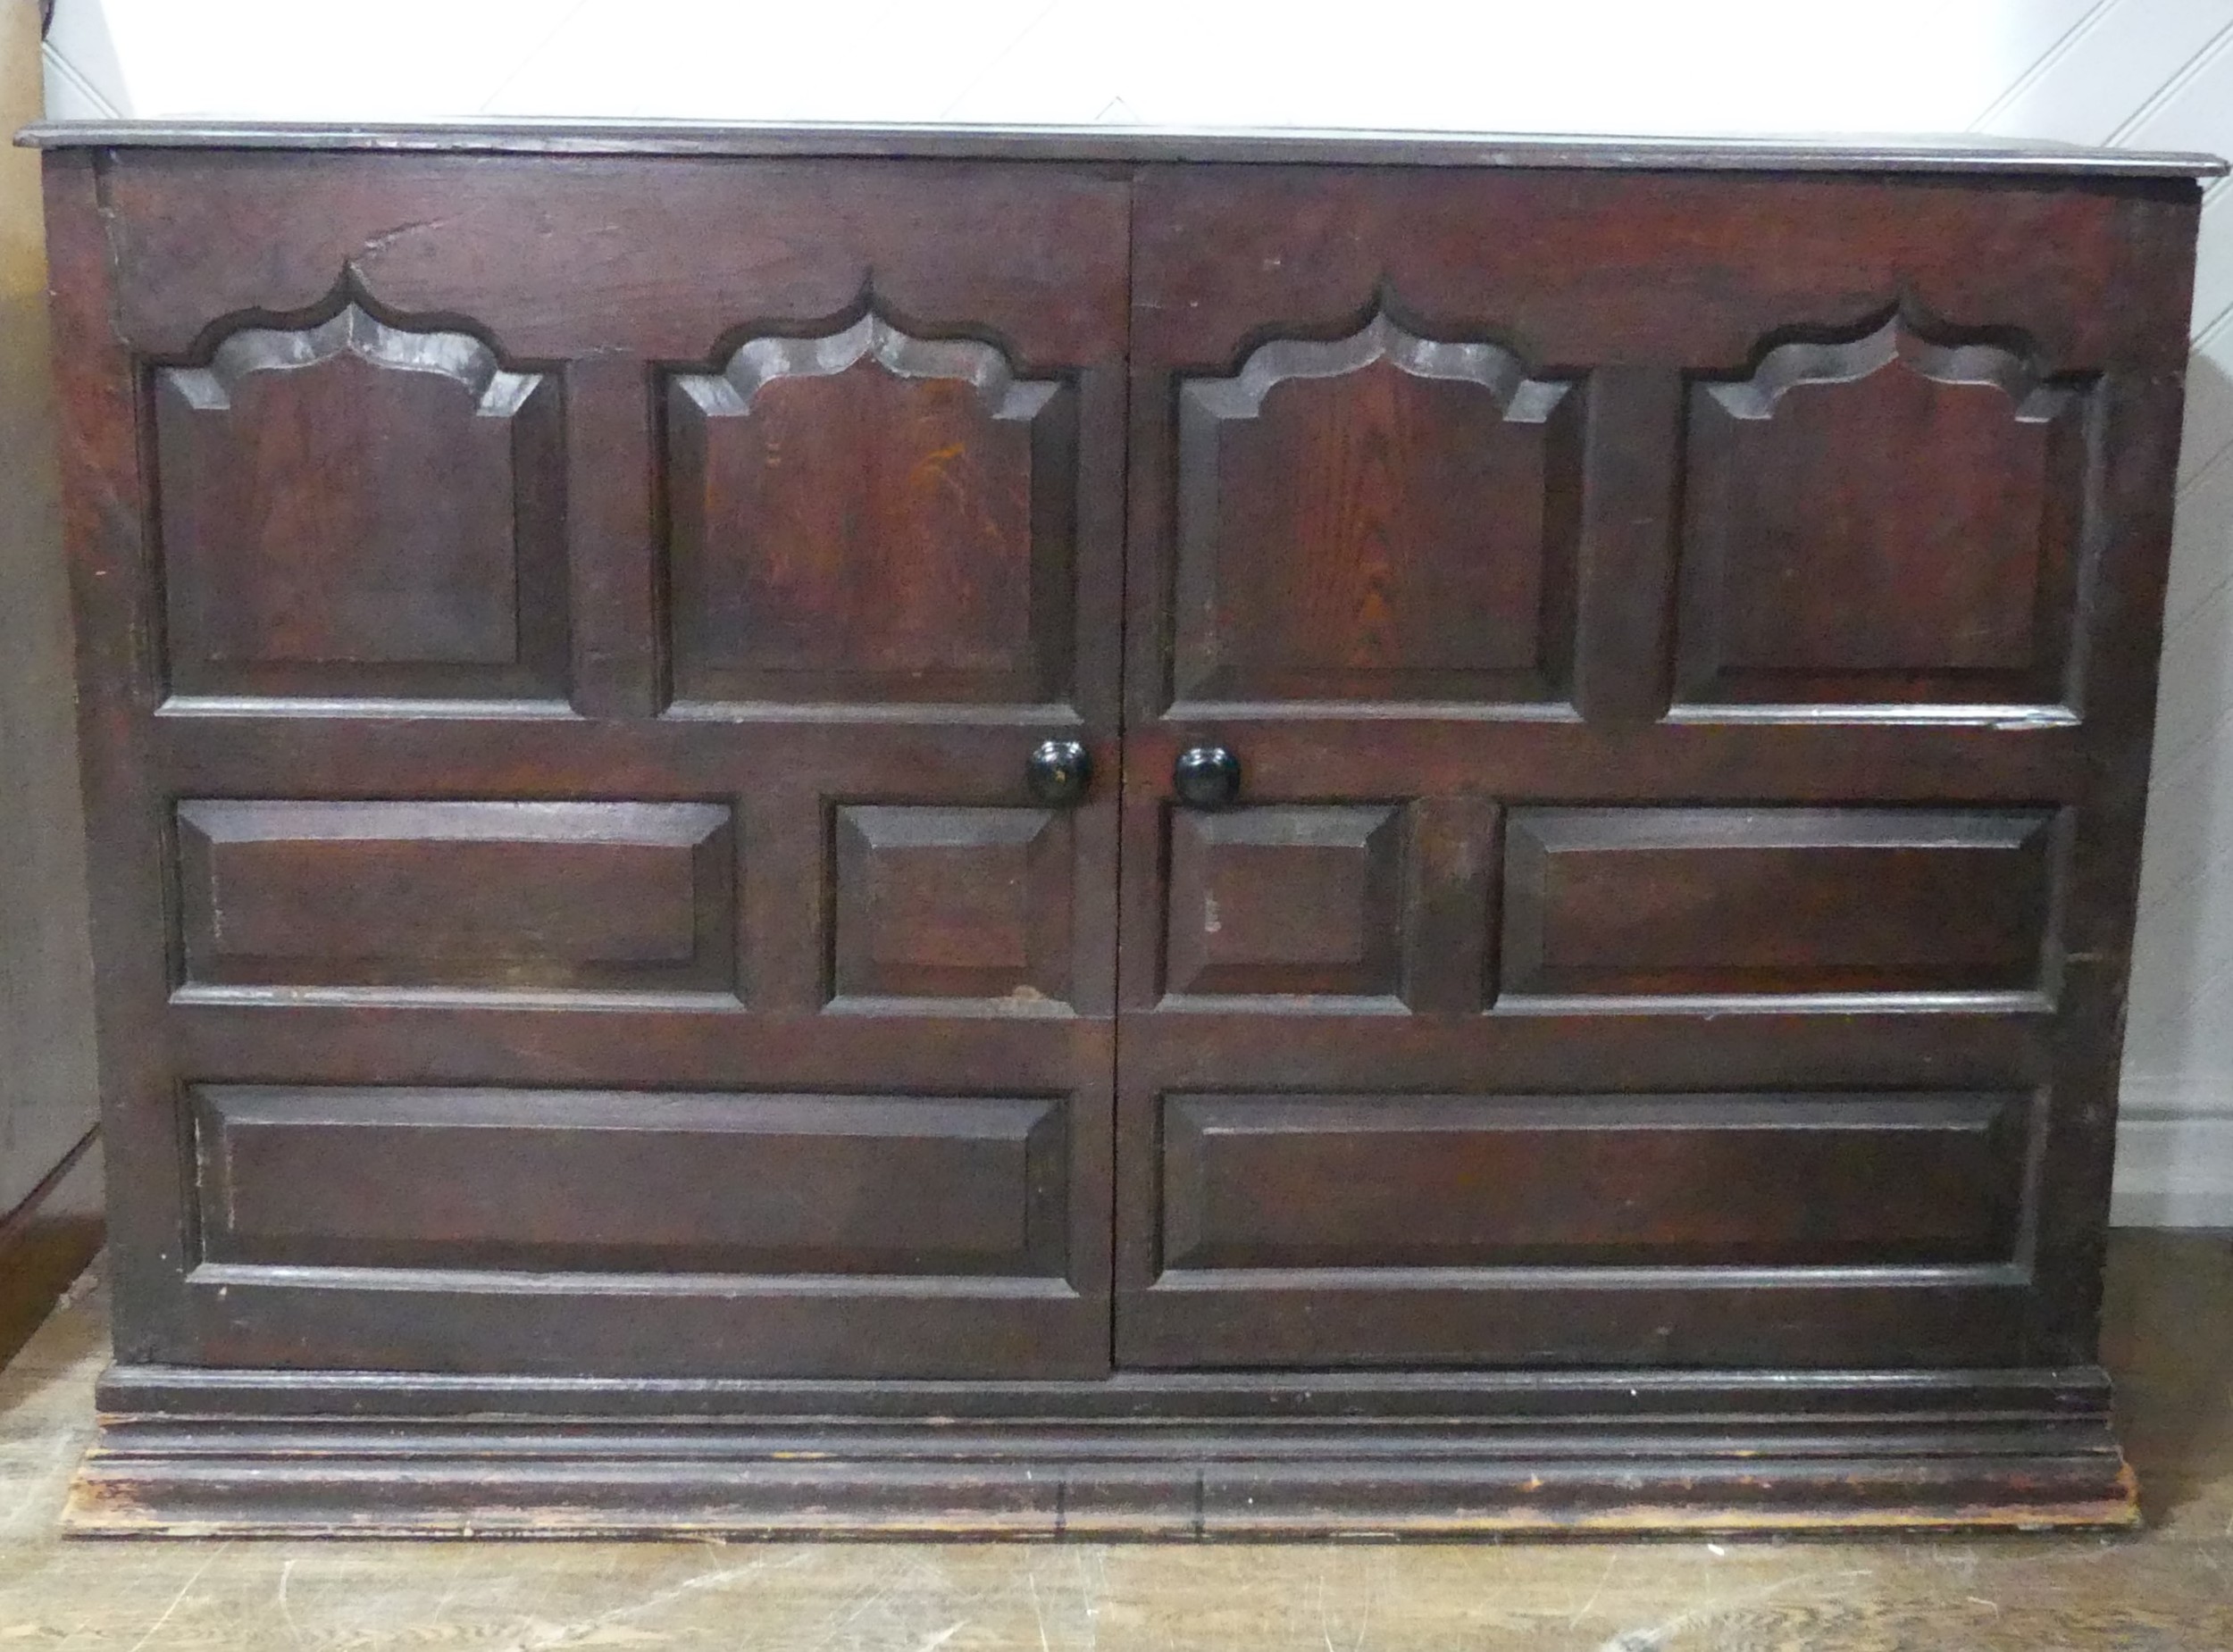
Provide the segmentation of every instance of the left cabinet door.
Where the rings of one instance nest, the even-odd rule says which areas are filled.
[[[105,1095],[113,1171],[121,1362],[635,1378],[1078,1376],[1107,1370],[1126,199],[1123,180],[1055,168],[935,163],[121,151],[53,155],[48,182],[96,894]]]

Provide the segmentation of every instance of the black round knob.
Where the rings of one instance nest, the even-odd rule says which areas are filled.
[[[1083,797],[1091,781],[1091,760],[1087,747],[1077,740],[1048,740],[1037,746],[1026,761],[1026,787],[1038,802],[1052,806],[1074,805]]]
[[[1242,775],[1240,761],[1231,750],[1219,745],[1190,747],[1181,752],[1175,762],[1173,787],[1179,800],[1189,806],[1206,809],[1220,808],[1233,804],[1239,795]]]

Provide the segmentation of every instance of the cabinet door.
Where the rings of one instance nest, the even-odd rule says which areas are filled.
[[[1202,167],[1149,170],[1138,186],[1119,1078],[1116,1359],[1125,1365],[1952,1365],[2091,1359],[2091,1239],[2103,1216],[2119,984],[2128,946],[2138,794],[2120,781],[2145,756],[2151,590],[2165,548],[2154,488],[2175,441],[2176,282],[2132,262],[2142,246],[2177,268],[2178,211],[2139,197],[1817,179]],[[2131,291],[2106,313],[2080,294]]]
[[[60,157],[54,186],[85,609],[111,1132],[120,1214],[119,1352],[128,1361],[662,1377],[1091,1374],[1107,1368],[1125,188],[1055,167],[130,153],[96,181],[79,156]]]

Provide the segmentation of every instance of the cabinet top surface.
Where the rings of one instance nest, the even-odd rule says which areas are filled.
[[[425,125],[128,121],[48,122],[24,129],[17,141],[41,148],[98,147],[464,153],[495,154],[912,158],[1120,163],[1211,162],[1760,171],[1874,172],[2205,178],[2224,175],[2229,164],[2216,156],[1935,135],[1727,138],[1479,134],[1420,131],[1182,129],[1101,127],[618,122],[456,122]]]

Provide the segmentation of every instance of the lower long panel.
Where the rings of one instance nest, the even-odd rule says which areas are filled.
[[[605,1272],[1064,1276],[1067,1181],[1064,1098],[206,1085],[195,1091],[202,1256],[210,1262],[315,1266]]]
[[[1389,1269],[1541,1264],[1834,1266],[2007,1262],[2015,1252],[2028,1098],[2010,1093],[1766,1092],[1751,1094],[1467,1096],[1359,1093],[1299,1097],[1225,1094],[1167,1096],[1163,1102],[1160,1260],[1164,1272],[1263,1268]]]
[[[1079,1375],[1107,1369],[1106,1265],[1093,1189],[1073,1211],[1074,1097],[207,1085],[190,1090],[197,1259],[181,1282],[182,1344],[206,1364],[572,1374]]]
[[[1739,1092],[1465,1094],[1298,1090],[1127,1093],[1129,1117],[1154,1124],[1128,1133],[1115,1356],[1123,1367],[1259,1369],[1309,1364],[1403,1367],[1999,1365],[2023,1359],[2035,1293],[2024,1237],[2028,1171],[2040,1105],[2024,1092],[1772,1089]]]

